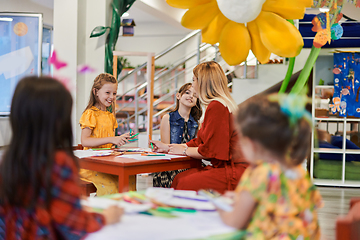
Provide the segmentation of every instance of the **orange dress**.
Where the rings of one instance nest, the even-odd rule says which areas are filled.
[[[118,125],[116,120],[113,114],[107,111],[102,111],[94,106],[85,111],[82,115],[79,121],[81,129],[88,128],[92,129],[91,137],[97,138],[114,137],[115,135],[115,130]],[[113,194],[118,192],[118,177],[113,175],[109,174],[102,173],[85,169],[80,169],[80,175],[82,180],[90,182],[94,184],[97,189],[97,196],[100,196],[109,194]],[[98,146],[95,148],[110,148],[114,144],[111,143]],[[85,150],[90,148],[84,147],[84,151]]]

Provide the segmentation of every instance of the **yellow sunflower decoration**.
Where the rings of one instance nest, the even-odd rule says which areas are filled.
[[[284,57],[294,57],[299,54],[303,46],[303,40],[301,35],[295,26],[285,19],[302,19],[307,7],[312,7],[313,0],[166,0],[170,6],[188,10],[182,17],[181,23],[184,27],[195,30],[202,29],[202,41],[211,44],[219,43],[219,49],[224,60],[231,65],[236,65],[241,63],[247,59],[250,48],[260,63],[268,62],[271,53]]]

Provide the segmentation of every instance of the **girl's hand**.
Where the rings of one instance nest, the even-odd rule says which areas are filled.
[[[129,133],[127,133],[120,136],[116,136],[112,138],[114,139],[110,142],[118,146],[121,146],[127,143],[128,143]]]
[[[169,150],[169,145],[167,144],[162,143],[161,141],[152,140],[148,141],[153,144],[153,151],[158,152],[162,152],[167,153]]]
[[[179,144],[170,144],[169,147],[169,152],[168,152],[169,154],[184,155],[184,151],[186,147],[185,145]]]
[[[223,196],[231,199],[234,200],[236,196],[237,195],[235,191],[226,191],[223,195]]]
[[[104,210],[103,213],[102,213],[105,218],[106,222],[106,225],[112,224],[116,223],[120,221],[124,211],[123,208],[121,208],[117,206],[110,206],[110,207]]]

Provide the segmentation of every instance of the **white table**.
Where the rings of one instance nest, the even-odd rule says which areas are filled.
[[[119,239],[134,240],[153,239],[160,240],[183,239],[193,239],[204,238],[215,235],[229,233],[236,230],[223,224],[217,212],[213,211],[209,212],[202,211],[198,211],[195,213],[181,213],[179,218],[166,218],[147,215],[142,214],[124,215],[121,222],[113,225],[106,226],[99,231],[88,235],[87,240]]]

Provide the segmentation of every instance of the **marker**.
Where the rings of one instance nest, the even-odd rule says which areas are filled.
[[[132,133],[132,129],[130,129],[130,137]]]
[[[130,142],[137,141],[139,139],[129,139],[131,140],[127,140]]]
[[[151,143],[151,148],[154,149],[153,143],[151,141],[150,145]],[[149,133],[149,140],[151,140],[151,135]]]
[[[138,135],[140,134],[138,133],[134,135],[129,138],[131,139],[137,136]]]

